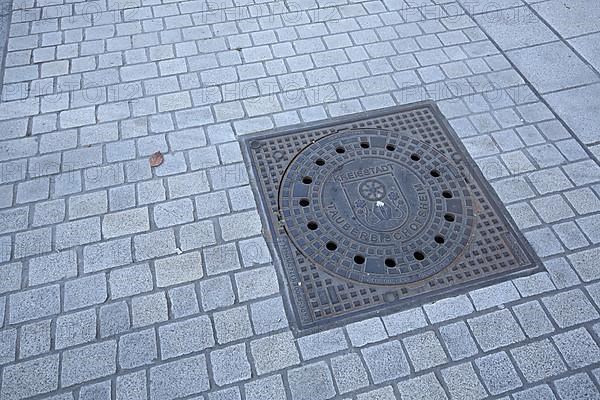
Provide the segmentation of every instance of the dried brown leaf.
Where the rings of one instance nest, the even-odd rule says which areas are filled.
[[[159,166],[163,163],[164,159],[163,155],[160,151],[156,151],[158,152],[153,153],[150,158],[149,161],[151,167],[155,167]]]

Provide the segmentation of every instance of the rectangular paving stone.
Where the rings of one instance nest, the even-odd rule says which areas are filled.
[[[4,294],[5,293],[17,290],[21,288],[22,272],[23,268],[22,263],[18,262],[19,263],[13,263],[2,265],[0,268],[0,293]]]
[[[173,230],[169,229],[155,231],[145,234],[141,234],[134,237],[134,242],[135,260],[146,260],[162,256],[173,254],[176,252],[175,236]]]
[[[583,373],[580,373],[554,381],[554,385],[559,396],[563,400],[573,400],[585,398],[593,398],[598,396],[598,390],[597,388],[587,374]]]
[[[408,400],[433,399],[446,400],[448,398],[437,377],[432,373],[427,374],[398,383],[398,390],[402,398]]]
[[[554,327],[541,306],[538,301],[536,301],[526,303],[517,305],[513,307],[513,310],[526,335],[531,338],[540,336],[554,331]]]
[[[308,360],[329,354],[344,350],[348,347],[346,338],[342,329],[334,329],[317,333],[315,334],[298,338],[297,343],[303,359]]]
[[[168,320],[168,314],[167,301],[164,292],[158,292],[150,294],[136,297],[132,299],[132,306],[133,326],[136,327],[145,326]]]
[[[62,387],[67,387],[95,379],[107,376],[116,372],[116,361],[117,345],[115,341],[108,341],[106,342],[96,343],[70,350],[67,350],[63,353],[60,379]],[[91,364],[90,360],[95,360]]]
[[[131,324],[128,305],[124,302],[119,302],[115,303],[111,303],[101,307],[99,314],[99,332],[101,337],[107,337],[128,331],[130,328]]]
[[[200,252],[192,252],[184,254],[173,256],[155,261],[154,265],[155,267],[156,283],[158,287],[164,287],[176,285],[181,283],[195,281],[203,277],[202,261]]]
[[[83,247],[83,258],[84,272],[95,272],[127,264],[132,262],[131,242],[131,238],[126,238],[109,241],[104,241],[100,243]]]
[[[110,289],[111,297],[115,299],[136,295],[145,292],[151,291],[153,287],[153,279],[150,267],[146,262],[138,265],[116,269],[110,271],[108,280]]]
[[[133,209],[104,215],[102,225],[102,233],[105,238],[111,238],[125,235],[129,235],[146,231],[150,229],[150,226],[148,214],[148,209],[144,207],[144,208]]]
[[[63,306],[65,311],[73,310],[92,305],[104,303],[108,297],[106,276],[103,274],[97,274],[95,275],[90,275],[66,282],[64,285],[64,304]]]
[[[250,337],[252,336],[252,330],[248,312],[246,307],[243,306],[213,313],[213,319],[218,343],[222,344]]]
[[[443,326],[439,328],[440,334],[450,356],[454,360],[460,360],[474,355],[478,353],[478,348],[466,324],[462,321],[459,321],[452,324]]]
[[[91,342],[96,338],[96,312],[92,309],[87,310],[71,314],[61,315],[56,319],[55,344],[55,349],[61,349],[74,346],[79,344]]]
[[[26,325],[21,328],[21,332],[19,352],[21,358],[26,358],[48,352],[50,349],[51,343],[51,320],[45,320]]]
[[[286,395],[281,376],[276,374],[250,382],[244,385],[246,398],[248,400],[260,400],[272,398],[272,399],[281,398],[285,398]]]
[[[50,254],[45,256],[34,258],[29,260],[28,277],[29,275],[29,285],[36,285],[61,280],[67,278],[77,276],[77,255],[75,251],[69,250]]]
[[[14,324],[34,319],[56,314],[60,313],[60,289],[58,285],[52,285],[20,292],[10,295],[9,322]]]
[[[150,400],[170,400],[195,394],[208,390],[210,386],[207,369],[206,360],[204,354],[192,357],[186,358],[157,366],[151,368],[149,381],[150,389]]]
[[[331,368],[339,393],[342,394],[354,391],[369,386],[369,379],[364,365],[359,355],[355,353],[349,353],[331,359]]]
[[[59,374],[59,358],[58,353],[44,357],[11,365],[4,368],[3,373],[3,384],[0,390],[0,394],[3,399],[18,400],[30,397],[36,395],[50,392],[58,388]]]
[[[480,316],[468,320],[468,323],[477,341],[483,350],[487,351],[495,349],[521,341],[525,339],[523,332],[509,310],[505,309]]]
[[[56,248],[60,250],[71,247],[99,241],[101,239],[100,226],[100,220],[98,216],[60,224],[56,228],[56,242],[55,244]]]
[[[566,371],[566,368],[557,351],[548,339],[541,341],[532,343],[511,350],[511,354],[515,360],[517,366],[528,382],[535,382],[547,379]]]
[[[444,299],[429,304],[422,305],[424,310],[431,323],[437,323],[467,315],[475,311],[474,310],[472,303],[466,295],[463,295]]]
[[[427,322],[424,314],[421,308],[416,308],[409,310],[400,312],[382,317],[388,336],[395,336],[426,326]]]
[[[242,302],[268,296],[279,292],[279,285],[276,271],[273,266],[267,266],[265,267],[257,268],[236,273],[235,276],[235,281],[237,288],[237,292],[239,301]]]
[[[140,371],[120,376],[116,378],[116,398],[119,400],[129,399],[136,400],[140,400],[147,399],[146,371]]]
[[[403,344],[407,351],[410,360],[415,370],[418,371],[430,368],[447,362],[448,358],[434,332],[428,331],[421,334],[410,336],[402,340]]]
[[[352,346],[357,347],[362,347],[368,344],[384,340],[387,338],[387,333],[381,319],[376,317],[350,324],[346,327]]]
[[[515,393],[513,396],[515,400],[532,400],[537,399],[556,400],[556,398],[550,387],[546,384],[537,386]]]
[[[517,291],[512,282],[504,282],[502,283],[475,290],[470,292],[469,295],[478,311],[514,301],[520,299],[519,293]]]
[[[212,325],[208,316],[204,315],[199,317],[189,319],[181,322],[177,322],[162,326],[158,329],[161,348],[161,359],[167,359],[203,350],[214,345],[214,337]]]
[[[17,347],[16,343],[17,339],[17,333],[16,329],[12,328],[13,329],[7,329],[0,332],[0,365],[4,365],[15,361],[16,357],[16,353]]]

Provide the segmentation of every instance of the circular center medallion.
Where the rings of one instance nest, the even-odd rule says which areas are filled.
[[[467,244],[474,224],[472,201],[466,184],[452,162],[430,145],[405,136],[382,130],[357,130],[327,136],[307,147],[292,161],[282,179],[279,195],[279,205],[285,229],[297,249],[316,264],[336,275],[358,282],[382,285],[399,285],[418,281],[434,274],[451,265]]]

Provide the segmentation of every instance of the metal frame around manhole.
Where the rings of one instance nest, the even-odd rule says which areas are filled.
[[[286,289],[284,295],[294,332],[304,334],[363,318],[388,310],[399,310],[468,290],[540,271],[541,262],[523,237],[456,135],[433,102],[429,101],[331,119],[324,122],[305,124],[244,136],[242,140],[244,157],[252,172],[252,182],[263,220],[269,227],[267,238]],[[343,195],[348,199],[369,200],[384,208],[391,200],[386,192],[392,181],[383,167],[388,160],[396,178],[405,164],[418,162],[419,166],[410,166],[414,179],[406,173],[408,181],[422,181],[430,185],[431,223],[420,228],[431,241],[409,251],[410,257],[400,258],[408,250],[396,251],[400,246],[386,244],[374,249],[342,233],[344,225],[327,224],[328,217],[323,214],[323,203],[341,205],[339,193],[322,194],[330,190],[332,171],[355,171],[350,166],[371,159],[373,179],[349,177],[353,188]],[[409,219],[401,213],[411,209],[397,203],[397,227],[393,219],[383,222],[391,232]],[[341,209],[358,225],[361,220],[354,210],[365,205],[349,201]],[[443,217],[449,215],[461,229],[448,229]],[[403,185],[403,196],[416,197]],[[361,230],[377,229],[362,221]],[[322,229],[317,236],[311,232],[312,228]],[[389,209],[380,216],[393,216]],[[424,176],[429,173],[435,178],[430,181]],[[313,172],[312,177],[304,176],[307,170]],[[436,179],[445,179],[436,187]],[[345,191],[339,183],[337,191]]]

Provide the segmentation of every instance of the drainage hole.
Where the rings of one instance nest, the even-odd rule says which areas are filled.
[[[396,266],[396,262],[395,260],[391,258],[387,258],[386,260],[385,258],[384,264],[389,268],[394,268]]]
[[[338,147],[337,146],[336,151],[338,154],[342,154],[345,153],[345,148],[343,147]]]
[[[455,221],[455,216],[452,214],[448,213],[444,215],[444,219],[447,221],[451,222]]]
[[[367,142],[361,142],[360,145],[360,147],[365,149],[370,147],[370,144]]]
[[[422,158],[417,154],[413,154],[410,156],[411,160],[416,161],[418,161]]]
[[[307,223],[307,227],[311,230],[316,230],[318,228],[318,224],[316,222],[312,221],[311,221]]]
[[[312,182],[313,181],[311,177],[307,176],[305,176],[304,178],[303,176],[302,182],[305,184],[311,184]]]
[[[362,264],[366,261],[365,260],[364,256],[360,255],[355,255],[354,258],[354,262],[357,264]]]
[[[299,202],[300,206],[305,207],[309,205],[310,203],[310,201],[308,199],[304,198],[302,200],[301,198]]]
[[[326,243],[326,248],[331,251],[333,251],[337,249],[337,244],[334,242],[330,241]]]
[[[430,172],[431,176],[435,177],[439,177],[440,176],[440,172],[439,171],[434,169],[435,170],[433,170]]]
[[[396,147],[395,145],[391,144],[387,144],[386,147],[387,150],[390,151],[395,151]]]
[[[325,161],[322,159],[318,159],[314,162],[319,166],[321,166],[325,165]]]
[[[449,191],[443,191],[442,194],[443,197],[449,199],[453,197],[453,194]]]
[[[424,260],[425,256],[423,252],[419,251],[416,251],[413,255],[415,259],[420,261],[423,260]]]
[[[434,238],[435,242],[439,244],[443,244],[445,242],[445,238],[444,237],[440,235],[436,235]]]

